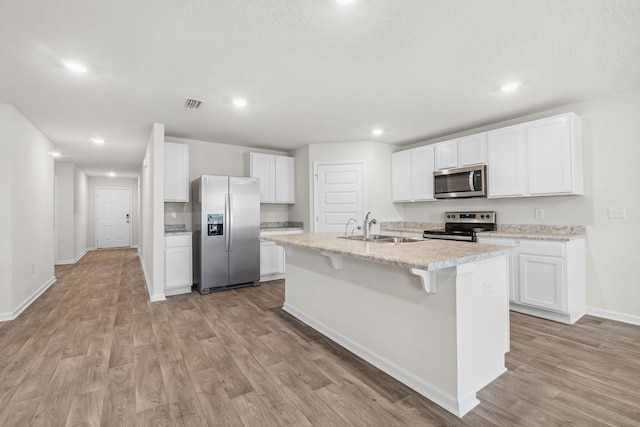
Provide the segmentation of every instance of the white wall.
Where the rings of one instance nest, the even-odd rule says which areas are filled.
[[[68,264],[77,262],[91,245],[87,246],[87,176],[83,171],[71,163],[56,161],[55,166],[56,187],[55,238],[57,247],[55,264]]]
[[[76,167],[74,169],[74,252],[74,260],[80,257],[88,250],[87,240],[89,217],[88,206],[89,208],[88,187],[88,176],[80,169]]]
[[[0,258],[2,259],[0,311],[0,319],[7,320],[19,314],[23,309],[55,280],[53,267],[54,259],[53,211],[54,207],[54,163],[51,154],[53,147],[48,139],[12,106],[0,105],[1,148],[3,153],[1,194],[4,204],[2,218],[6,230],[10,228],[10,232],[4,233],[0,250]]]
[[[164,124],[153,123],[140,174],[140,244],[141,260],[149,291],[151,302],[165,299],[164,291],[165,277],[164,240],[164,129]]]
[[[88,178],[86,196],[88,200],[87,211],[86,230],[86,238],[85,243],[88,248],[96,248],[95,214],[96,210],[96,188],[109,188],[130,189],[131,193],[131,246],[139,246],[139,230],[140,220],[138,210],[138,182],[137,178],[116,178],[92,176]]]
[[[314,162],[341,161],[339,162],[364,160],[365,164],[367,192],[367,205],[364,210],[372,212],[371,219],[392,221],[401,219],[402,206],[393,204],[391,200],[391,184],[390,180],[391,170],[391,153],[398,148],[392,145],[376,142],[350,142],[346,143],[335,143],[313,144],[296,151],[296,174],[297,178],[296,201],[296,207],[290,211],[292,221],[305,221],[305,230],[309,231],[313,217],[313,189],[314,183],[311,177],[314,170]],[[357,218],[361,224],[363,218]],[[372,231],[377,231],[377,225]]]
[[[12,140],[12,123],[13,107],[5,104],[0,104],[0,148],[3,154],[0,158],[0,199],[7,201],[0,209],[0,223],[9,225],[4,227],[2,239],[0,239],[0,321],[11,319],[13,309],[12,304],[12,289],[13,285],[12,272],[13,255],[12,250],[13,231],[11,226],[12,222],[12,210],[10,202],[12,195],[12,190],[11,186],[12,180],[13,147]]]
[[[196,140],[170,137],[166,137],[167,142],[183,143],[189,145],[189,170],[190,182],[204,174],[213,175],[250,176],[248,156],[250,152],[255,152],[280,155],[287,155],[287,152],[268,150]],[[191,230],[192,219],[191,203],[165,203],[164,212],[164,224],[186,224],[188,230]],[[261,204],[261,221],[288,221],[289,205],[273,204]]]
[[[640,88],[626,91],[546,111],[533,115],[473,130],[441,139],[465,135],[571,111],[576,112],[583,120],[584,168],[585,195],[510,199],[477,199],[404,204],[404,219],[408,221],[443,220],[442,213],[447,210],[488,209],[497,210],[499,223],[528,224],[532,223],[565,225],[570,224],[586,225],[587,229],[587,303],[591,313],[613,317],[617,316],[640,324],[640,281],[636,264],[640,254],[638,243],[640,239],[640,197],[635,189],[640,181],[638,177],[640,154]],[[627,219],[608,219],[607,212],[608,206],[626,206]],[[544,208],[544,220],[534,220],[534,208]]]
[[[74,165],[70,163],[55,162],[54,171],[56,179],[56,196],[55,228],[57,247],[55,264],[72,262],[75,257],[74,252],[74,200],[75,193],[74,184]]]

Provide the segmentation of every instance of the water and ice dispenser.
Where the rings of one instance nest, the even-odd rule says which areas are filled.
[[[224,223],[223,218],[224,218],[223,214],[207,214],[207,225],[208,233],[207,231],[208,236],[218,236],[223,235],[223,229]]]

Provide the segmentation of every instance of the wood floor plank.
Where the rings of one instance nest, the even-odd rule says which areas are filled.
[[[134,371],[135,375],[136,405],[136,412],[142,412],[160,406],[167,405],[168,402],[166,397],[165,386],[160,364],[160,360],[155,345],[151,344],[148,345],[135,347],[134,354]]]
[[[239,426],[243,424],[236,410],[224,389],[222,384],[215,369],[211,368],[199,372],[195,375],[191,373],[192,379],[207,426]]]
[[[103,403],[103,408],[100,425],[103,427],[118,426],[126,427],[135,425],[135,417],[136,413],[135,408],[136,403],[135,396],[135,385],[133,367],[133,363],[125,365],[120,365],[109,369],[109,379],[105,397]]]
[[[65,425],[69,411],[76,394],[75,386],[78,380],[80,368],[84,362],[85,356],[75,356],[77,357],[62,358],[58,364],[50,383],[40,401],[37,409],[30,423],[35,426]]]
[[[204,415],[196,397],[196,392],[184,360],[180,360],[160,365],[161,367],[167,393],[167,399],[170,405],[169,408],[171,419],[174,425],[179,426],[205,426]]]
[[[304,415],[285,391],[281,389],[269,374],[255,359],[252,355],[244,352],[234,352],[231,346],[231,351],[235,362],[248,380],[256,392],[261,398],[272,414],[281,425],[312,426],[312,424]]]
[[[276,427],[280,427],[281,425],[270,411],[256,392],[252,390],[252,392],[239,396],[235,397],[231,400],[234,407],[241,418],[245,426]]]
[[[66,422],[65,427],[99,427],[101,422],[103,402],[104,402],[105,389],[100,389],[83,394],[77,395],[70,409]]]

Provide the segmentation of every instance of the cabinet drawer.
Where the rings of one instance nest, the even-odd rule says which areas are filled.
[[[542,241],[520,240],[520,254],[531,254],[549,256],[564,257],[566,252],[565,251],[565,243]]]
[[[180,235],[178,236],[165,236],[165,248],[182,247],[191,247],[191,235]]]

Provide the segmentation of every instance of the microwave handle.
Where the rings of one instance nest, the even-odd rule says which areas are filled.
[[[469,187],[470,191],[475,191],[474,184],[474,173],[475,172],[471,171],[469,173]]]

